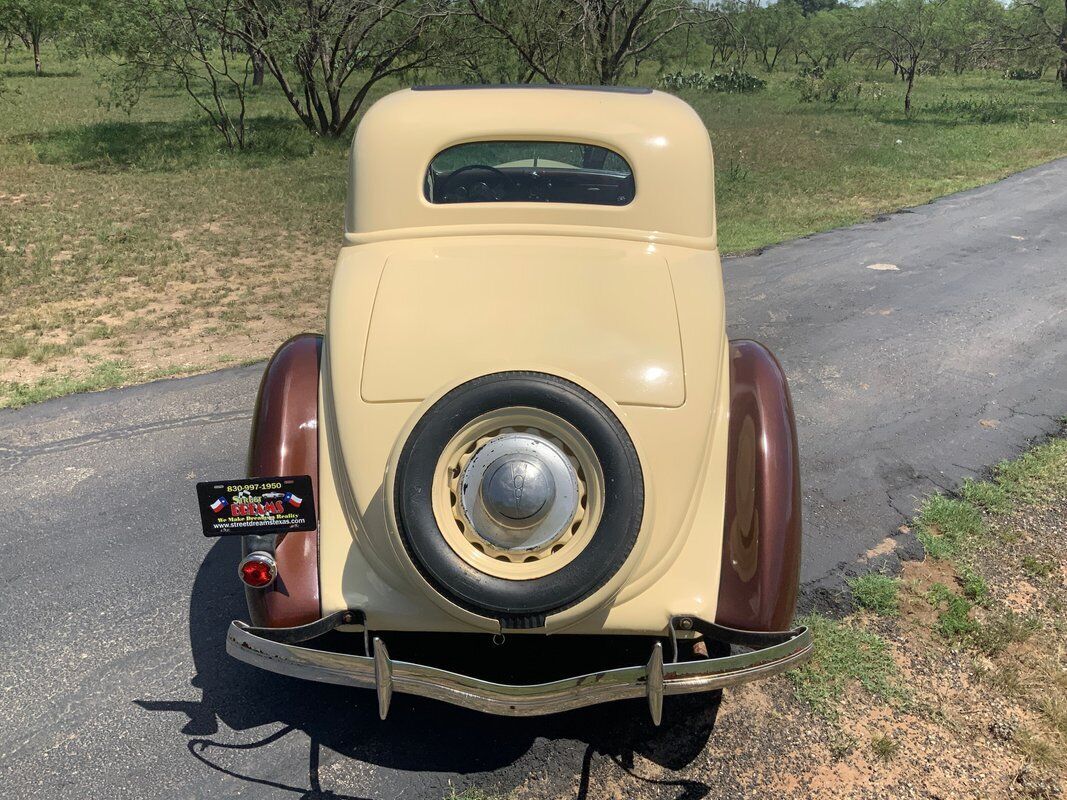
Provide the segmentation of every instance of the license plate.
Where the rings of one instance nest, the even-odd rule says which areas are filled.
[[[290,532],[313,531],[317,526],[311,477],[305,476],[262,477],[197,483],[196,487],[203,532],[208,537],[235,535],[274,534]]]

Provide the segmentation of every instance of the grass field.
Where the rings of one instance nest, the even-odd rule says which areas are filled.
[[[39,79],[24,58],[0,66],[10,92],[0,103],[0,408],[67,394],[264,358],[289,334],[321,328],[330,275],[340,238],[347,141],[315,140],[296,124],[279,94],[269,85],[251,98],[252,150],[227,153],[179,89],[152,89],[129,114],[104,105],[98,65],[90,61],[62,62],[53,54]],[[800,103],[787,75],[771,75],[767,90],[755,95],[685,94],[706,121],[716,150],[720,233],[723,252],[743,251],[854,221],[983,183],[1067,153],[1067,96],[1052,81],[1014,82],[990,75],[921,78],[916,89],[917,115],[907,120],[900,110],[901,87],[888,73],[869,77],[858,96],[838,104]],[[399,87],[382,85],[377,96]]]

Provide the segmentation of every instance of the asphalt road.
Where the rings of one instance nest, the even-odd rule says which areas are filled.
[[[728,749],[729,734],[715,728],[715,705],[700,697],[669,704],[664,728],[653,731],[640,702],[534,720],[500,720],[406,697],[395,698],[389,721],[380,725],[371,693],[320,686],[258,672],[224,655],[224,631],[229,620],[245,614],[235,577],[236,541],[202,539],[192,503],[193,480],[241,474],[254,392],[262,368],[258,366],[55,401],[0,415],[2,618],[0,680],[0,794],[10,798],[363,797],[443,798],[472,785],[496,792],[522,784],[535,797],[584,796],[599,763],[622,771],[639,755],[667,768],[668,778],[647,786],[648,797],[702,797],[707,789],[668,776],[704,750]],[[800,431],[806,511],[805,602],[816,603],[874,546],[892,534],[926,491],[953,486],[1055,429],[1067,403],[1067,159],[995,184],[855,227],[810,237],[726,262],[730,334],[761,339],[777,352],[791,378]]]

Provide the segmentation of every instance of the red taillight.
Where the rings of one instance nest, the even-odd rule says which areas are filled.
[[[273,558],[267,553],[258,551],[248,555],[239,565],[239,576],[246,585],[256,588],[261,588],[271,583],[276,575],[276,564]]]

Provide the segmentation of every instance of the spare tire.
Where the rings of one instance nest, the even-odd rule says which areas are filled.
[[[414,565],[437,592],[464,609],[500,620],[504,628],[542,628],[546,616],[575,605],[602,587],[618,572],[635,546],[644,511],[644,486],[640,463],[634,444],[617,416],[599,399],[573,382],[546,373],[513,371],[482,376],[456,387],[432,405],[415,425],[399,456],[393,490],[398,533]],[[578,431],[590,445],[602,476],[603,500],[598,522],[583,549],[557,570],[531,579],[513,580],[479,570],[459,555],[443,534],[433,507],[434,484],[446,447],[465,426],[483,416],[511,409],[533,409],[555,416]]]

